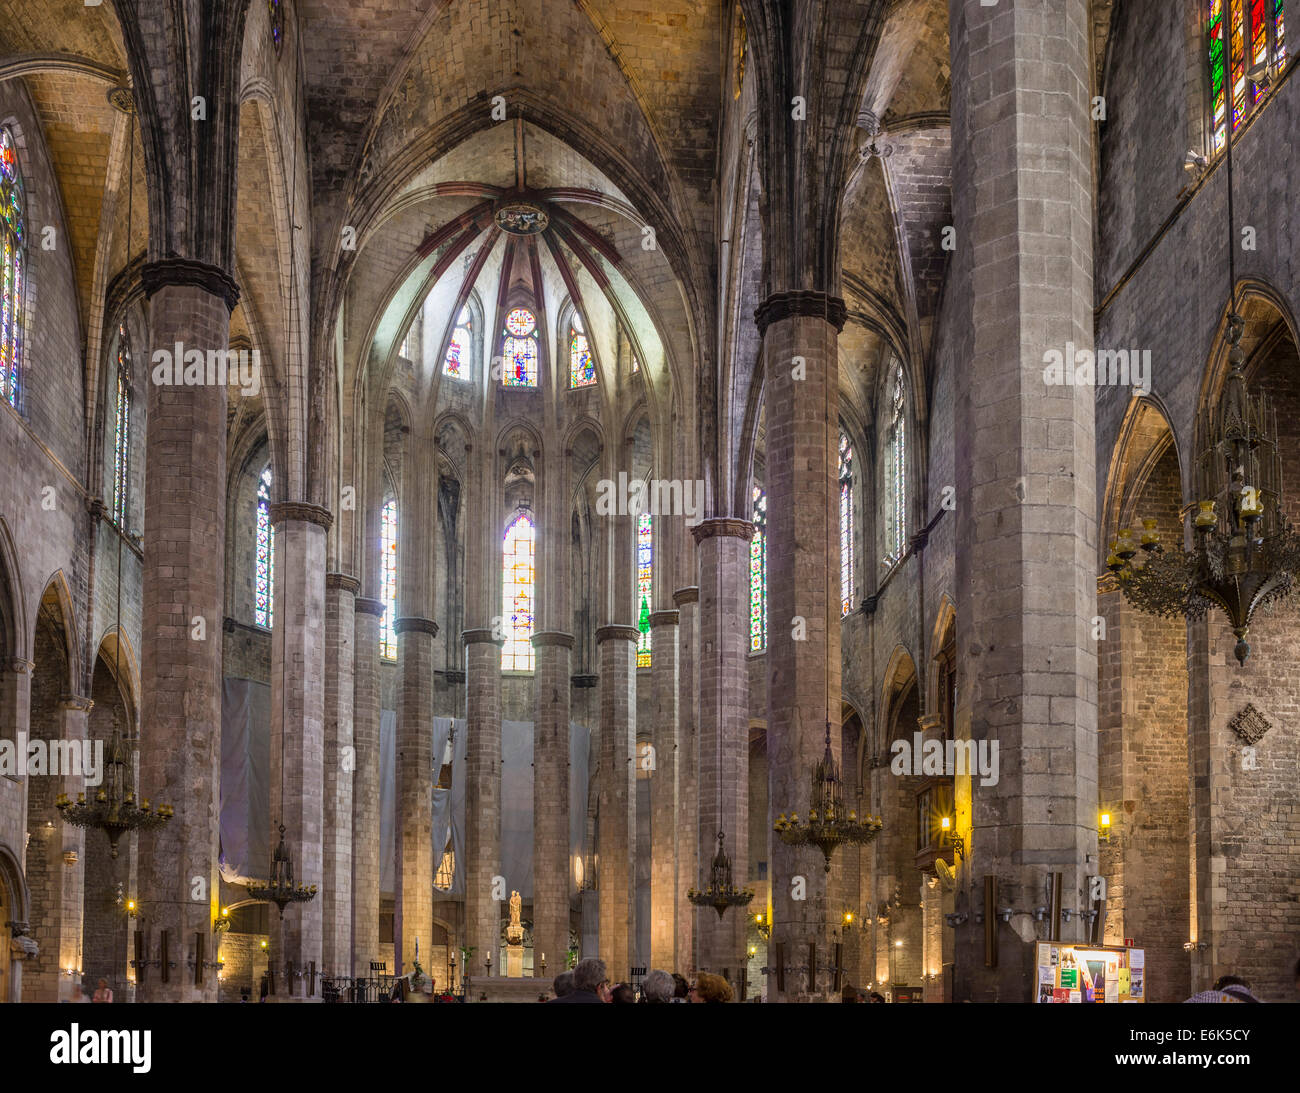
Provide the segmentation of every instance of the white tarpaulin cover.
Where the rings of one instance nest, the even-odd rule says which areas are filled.
[[[269,861],[270,688],[265,684],[240,678],[224,678],[223,683],[219,824],[220,840],[219,866],[223,879],[230,883],[242,883],[257,879],[264,880]]]

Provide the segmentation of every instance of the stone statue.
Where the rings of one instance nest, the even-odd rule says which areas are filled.
[[[522,899],[518,890],[513,890],[509,900],[510,919],[506,929],[507,942],[511,945],[517,945],[522,944],[524,931],[521,922]]]

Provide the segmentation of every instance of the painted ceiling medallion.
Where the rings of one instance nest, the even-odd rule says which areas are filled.
[[[511,234],[524,236],[539,234],[549,226],[549,217],[543,210],[529,203],[516,202],[500,206],[495,213],[495,222],[503,230]]]
[[[1229,723],[1229,727],[1248,745],[1255,745],[1272,726],[1253,705],[1248,703]]]

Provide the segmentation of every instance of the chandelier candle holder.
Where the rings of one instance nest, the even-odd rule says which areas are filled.
[[[712,860],[709,885],[703,892],[692,887],[687,894],[688,901],[697,906],[712,907],[721,919],[730,907],[744,907],[754,899],[755,892],[750,888],[738,889],[734,886],[731,860],[725,851],[725,832],[718,831],[718,850]]]
[[[268,883],[264,885],[254,883],[245,886],[253,899],[276,903],[282,919],[286,905],[290,903],[304,903],[314,899],[318,888],[314,885],[307,887],[300,883],[295,886],[292,857],[284,839],[286,829],[282,822],[278,829],[280,838],[277,847],[272,853]]]
[[[829,721],[826,728],[825,751],[822,759],[813,766],[809,813],[807,821],[801,821],[796,813],[781,813],[773,828],[785,844],[795,846],[817,846],[825,857],[825,871],[830,872],[832,854],[841,845],[865,845],[875,838],[884,825],[879,818],[869,816],[860,818],[855,810],[847,809],[844,802],[842,777],[831,750],[831,729]]]
[[[161,804],[154,810],[147,799],[138,803],[130,783],[128,750],[116,718],[105,760],[105,777],[91,801],[87,801],[85,793],[79,793],[75,805],[65,793],[59,795],[55,803],[65,822],[81,828],[97,828],[105,832],[109,840],[111,857],[117,859],[119,842],[124,833],[156,829],[172,819],[173,811],[170,805]]]
[[[1111,544],[1107,564],[1129,602],[1141,612],[1167,617],[1203,618],[1212,606],[1223,611],[1237,639],[1233,654],[1243,666],[1251,651],[1246,636],[1256,610],[1291,594],[1300,570],[1300,539],[1285,514],[1281,490],[1282,474],[1275,415],[1263,394],[1252,396],[1247,389],[1241,340],[1244,322],[1234,309],[1228,320],[1229,370],[1218,405],[1201,411],[1197,433],[1207,439],[1198,460],[1192,550],[1164,550],[1152,518],[1144,518],[1140,541],[1125,527]]]

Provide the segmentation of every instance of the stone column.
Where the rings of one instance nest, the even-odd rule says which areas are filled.
[[[677,920],[677,787],[679,763],[678,752],[678,642],[679,610],[654,611],[650,616],[652,657],[651,671],[654,717],[651,740],[653,763],[650,773],[651,845],[651,938],[650,967],[671,971],[675,968]]]
[[[353,783],[357,765],[353,730],[355,693],[354,689],[355,601],[360,581],[349,575],[335,572],[326,574],[325,680],[324,685],[324,802],[323,867],[321,889],[323,927],[322,972],[334,976],[351,974],[352,954]]]
[[[217,975],[206,975],[200,989],[184,965],[197,933],[210,937],[217,897],[219,751],[221,700],[226,474],[226,388],[220,385],[151,384],[148,389],[142,622],[140,795],[172,804],[176,815],[159,829],[139,836],[140,924],[146,935],[151,959],[158,959],[161,931],[169,930],[169,953],[176,964],[164,984],[159,968],[149,967],[137,995],[140,1001],[216,1001]],[[154,352],[227,350],[230,314],[239,290],[223,270],[197,261],[172,259],[146,264],[141,274],[149,301],[150,339]]]
[[[569,937],[570,892],[573,885],[569,833],[570,652],[575,641],[571,634],[553,631],[536,632],[531,640],[535,650],[534,803],[534,844],[532,904],[535,976],[551,977],[565,970]],[[570,561],[567,550],[555,563],[567,567]],[[546,972],[540,966],[542,953],[546,958]]]
[[[997,878],[999,906],[1033,907],[1051,872],[1063,874],[1063,906],[1079,909],[1087,898],[1086,875],[1097,872],[1096,655],[1089,622],[1096,613],[1096,494],[1093,387],[1045,383],[1046,355],[1090,354],[1093,347],[1092,215],[1089,4],[1084,0],[985,7],[977,0],[950,0],[956,256],[950,276],[962,308],[956,324],[957,541],[966,545],[956,559],[959,684],[955,735],[982,745],[999,744],[1000,772],[995,785],[957,776],[957,828],[970,845],[963,876],[974,896],[970,921],[958,931],[954,1000],[1029,1002],[1034,994],[1032,937],[997,922],[997,954],[989,952],[974,913],[997,911],[984,905],[985,878]],[[1077,915],[1061,939],[1081,937]]]
[[[676,868],[674,897],[677,903],[677,931],[672,969],[688,977],[697,967],[695,951],[697,910],[685,896],[690,888],[699,886],[698,856],[700,819],[698,784],[699,750],[698,716],[699,694],[697,685],[699,600],[699,587],[692,586],[676,590],[672,599],[679,611],[678,640],[678,727],[676,754],[677,790],[677,817],[674,831]]]
[[[0,740],[15,741],[18,730],[28,734],[30,726],[30,708],[33,662],[20,658],[12,658],[7,662],[0,662]]]
[[[48,858],[45,871],[46,888],[42,896],[44,920],[33,924],[40,935],[42,980],[52,971],[56,978],[55,996],[61,1001],[65,999],[78,1000],[82,985],[81,976],[84,894],[85,848],[87,836],[106,839],[103,831],[82,829],[65,823],[54,813],[55,836],[44,841]],[[79,757],[88,738],[87,725],[93,702],[89,697],[70,695],[61,698],[58,705],[59,741],[72,743]],[[54,795],[65,794],[75,802],[81,794],[94,795],[95,787],[87,787],[83,776],[65,770],[64,760],[72,750],[67,748],[56,756],[56,742],[50,741],[46,769],[56,788]]]
[[[269,514],[275,529],[275,618],[272,659],[270,820],[273,846],[281,823],[297,883],[318,888],[317,898],[287,907],[282,917],[272,916],[271,966],[277,970],[277,994],[303,998],[311,996],[310,972],[314,963],[318,978],[322,969],[323,905],[319,892],[323,879],[324,771],[325,603],[326,537],[333,515],[320,507],[300,501],[272,503]]]
[[[398,864],[395,898],[395,959],[399,974],[413,970],[417,938],[423,942],[425,954],[422,964],[426,975],[432,974],[428,959],[433,927],[433,883],[436,867],[432,843],[432,795],[435,782],[432,732],[434,641],[439,628],[431,618],[407,616],[397,618],[394,628],[398,636],[398,676],[396,766],[397,785],[396,852]],[[406,541],[412,551],[424,538],[410,534]]]
[[[377,599],[357,597],[355,602],[354,701],[353,731],[356,760],[352,799],[353,841],[352,885],[352,975],[369,976],[369,963],[379,957],[380,871],[380,716],[381,710],[379,649],[380,623],[386,607]]]
[[[698,789],[699,809],[697,879],[687,886],[704,887],[709,883],[711,864],[718,851],[718,832],[725,835],[724,849],[731,861],[734,887],[744,888],[749,874],[748,831],[748,694],[747,635],[750,541],[754,533],[753,523],[733,518],[709,518],[692,529],[699,560],[699,744]],[[695,921],[699,930],[698,955],[700,969],[728,975],[735,988],[746,959],[744,944],[747,908],[732,908],[720,919],[712,910],[700,911]]]
[[[500,684],[502,638],[494,638],[492,629],[465,630],[467,687],[466,812],[465,854],[465,924],[466,944],[476,949],[465,971],[472,977],[483,974],[485,955],[492,954],[494,970],[499,966],[500,911],[497,896],[503,899],[509,895],[494,887],[494,878],[500,875],[501,780],[501,707]]]
[[[600,699],[600,749],[598,799],[598,908],[600,955],[606,962],[612,981],[629,976],[635,940],[635,847],[636,833],[635,770],[634,765],[636,722],[635,690],[637,627],[612,623],[597,629]],[[619,556],[631,558],[630,551]]]
[[[840,760],[840,619],[838,557],[838,333],[845,319],[844,301],[823,292],[798,291],[773,294],[755,312],[764,340],[768,396],[766,485],[768,518],[767,579],[770,624],[766,660],[769,686],[768,737],[770,813],[809,815],[810,769],[825,754],[827,725],[833,757]],[[834,986],[829,968],[842,916],[820,850],[789,847],[770,832],[773,921],[772,943],[783,943],[786,967],[806,967],[810,943],[815,943],[818,969],[814,997],[827,997]],[[768,997],[789,1000],[808,997],[808,974],[786,971],[784,996],[778,993],[772,976]],[[792,899],[793,877],[804,877],[804,900]],[[803,358],[801,370],[791,366],[795,358]]]

